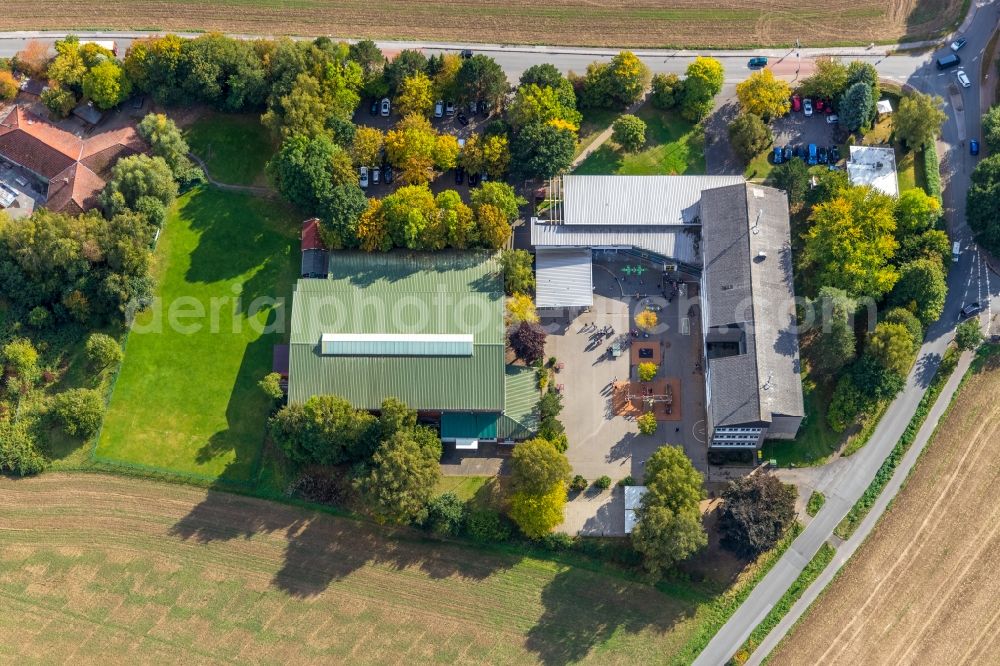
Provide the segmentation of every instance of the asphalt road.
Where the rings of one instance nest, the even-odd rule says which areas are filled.
[[[888,54],[892,47],[738,51],[705,51],[698,54],[715,56],[723,62],[728,92],[731,85],[747,77],[746,60],[752,55],[768,55],[774,69],[792,81],[807,73],[812,60],[819,55],[871,61],[883,77],[944,98],[948,115],[939,144],[942,166],[946,214],[953,236],[962,242],[963,251],[958,262],[952,264],[948,277],[949,291],[943,317],[931,327],[904,390],[890,406],[868,444],[835,473],[827,476],[821,489],[826,495],[827,503],[696,660],[696,665],[723,665],[781,597],[864,490],[905,429],[952,336],[959,311],[967,301],[988,299],[991,307],[982,317],[989,322],[1000,281],[990,279],[964,219],[964,200],[975,158],[967,154],[966,141],[979,135],[979,59],[998,18],[998,6],[992,2],[978,7],[958,31],[970,41],[961,54],[973,86],[950,96],[949,85],[955,80],[954,71],[938,72],[933,61],[943,50],[926,44],[924,49]],[[378,44],[388,52],[409,48],[423,48],[427,54],[469,48],[491,55],[504,67],[512,81],[533,63],[548,62],[565,71],[583,72],[590,61],[610,59],[616,50],[550,47],[382,42]],[[653,72],[682,73],[697,53],[686,51],[636,50]],[[12,56],[31,38],[53,40],[61,35],[51,33],[0,33],[0,57]],[[111,33],[77,33],[83,38],[116,39],[122,52],[139,33]]]

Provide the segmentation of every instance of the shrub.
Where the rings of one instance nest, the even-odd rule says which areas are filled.
[[[588,482],[584,476],[578,474],[574,476],[569,486],[569,489],[574,492],[581,492],[586,489],[588,485]]]
[[[270,398],[275,401],[279,400],[284,396],[284,392],[281,386],[281,375],[275,371],[266,375],[258,384],[262,391]]]
[[[825,497],[823,493],[814,490],[811,494],[806,507],[806,511],[808,515],[814,517],[821,509],[825,503]]]
[[[465,521],[465,504],[453,492],[447,492],[432,499],[428,504],[427,508],[428,514],[424,526],[434,533],[441,536],[454,536],[458,535]]]
[[[638,365],[637,370],[640,381],[647,382],[652,381],[655,377],[659,367],[655,363],[649,362],[640,362]]]
[[[29,429],[25,419],[15,423],[8,420],[0,420],[0,470],[23,476],[37,474],[44,469],[46,462],[42,455],[38,452],[34,438]]]
[[[624,114],[616,119],[612,126],[613,133],[612,134],[613,140],[617,143],[627,152],[636,152],[646,143],[646,123],[636,116],[628,114]]]
[[[594,486],[602,490],[610,488],[612,481],[610,477],[605,474],[594,481]]]
[[[55,397],[53,408],[55,414],[62,424],[64,431],[71,436],[76,436],[86,439],[96,434],[99,430],[104,410],[104,402],[99,391],[92,389],[75,388],[65,391]]]
[[[490,509],[478,509],[467,512],[465,522],[465,532],[474,541],[481,543],[497,543],[504,542],[510,539],[511,533],[509,526],[497,511]]]
[[[123,357],[123,353],[121,347],[115,339],[108,335],[100,333],[93,333],[88,338],[85,345],[85,349],[88,360],[92,367],[101,370],[120,363]]]
[[[681,93],[683,92],[683,84],[680,78],[677,74],[655,74],[652,79],[652,85],[651,102],[654,108],[663,110],[667,110],[675,108],[680,100]]]
[[[637,422],[639,432],[644,435],[652,435],[656,432],[658,425],[655,415],[651,412],[647,412],[638,417]]]
[[[956,344],[960,350],[973,350],[979,347],[983,340],[983,334],[981,324],[978,318],[973,317],[960,324],[956,330],[955,340]]]
[[[832,397],[827,414],[827,423],[834,432],[841,433],[858,418],[866,404],[863,396],[856,386],[851,376],[845,374],[838,382]]]
[[[618,481],[617,485],[622,487],[635,485],[635,481],[633,475],[629,475]]]
[[[557,532],[544,535],[540,541],[541,545],[548,550],[555,551],[563,551],[568,550],[573,547],[575,541],[573,537],[563,532]]]
[[[940,202],[942,198],[939,161],[935,143],[932,142],[925,146],[923,151],[924,161],[924,180],[927,193],[939,200]]]
[[[43,306],[37,306],[28,312],[28,324],[32,327],[38,329],[47,328],[52,322],[52,316],[50,311]]]

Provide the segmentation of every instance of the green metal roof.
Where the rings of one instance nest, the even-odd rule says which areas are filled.
[[[500,414],[492,413],[453,413],[447,412],[441,415],[440,430],[441,438],[446,440],[457,439],[497,439],[497,420]]]
[[[485,253],[465,252],[367,254],[356,252],[332,252],[329,279],[300,279],[292,303],[289,381],[289,401],[303,402],[313,395],[332,394],[344,397],[358,408],[377,409],[386,397],[395,397],[420,410],[500,412],[504,406],[505,376],[503,371],[505,350],[501,269],[497,257]],[[472,334],[474,342],[471,356],[323,356],[320,342],[323,334]]]
[[[498,438],[503,439],[526,439],[533,436],[537,430],[539,421],[538,406],[540,397],[534,368],[508,365],[505,369],[505,410],[498,422]]]

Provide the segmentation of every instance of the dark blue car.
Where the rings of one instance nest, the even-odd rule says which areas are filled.
[[[808,149],[808,156],[807,163],[810,165],[816,165],[818,162],[818,155],[817,146],[814,144],[809,144]]]
[[[979,154],[980,149],[978,139],[970,139],[969,144],[970,154],[974,156],[980,155]]]
[[[773,150],[772,156],[772,160],[775,165],[781,165],[784,161],[784,155],[782,150],[780,146],[775,146]]]

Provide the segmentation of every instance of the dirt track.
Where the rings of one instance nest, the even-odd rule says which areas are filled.
[[[95,0],[71,5],[53,0],[34,0],[30,2],[6,3],[0,18],[0,30],[72,29],[207,30],[269,34],[329,35],[336,37],[602,46],[683,47],[790,45],[799,39],[806,45],[895,40],[906,35],[918,40],[949,25],[957,16],[961,1],[884,0],[730,0],[722,5],[710,0],[679,0],[665,4],[662,0],[466,0],[460,3],[449,0],[245,0]]]
[[[812,609],[772,657],[771,664],[994,664],[1000,644],[1000,507],[997,496],[1000,463],[996,446],[1000,438],[1000,368],[969,379],[904,489],[878,527]]]
[[[390,536],[368,525],[245,497],[135,479],[95,475],[48,474],[32,480],[13,481],[0,477],[0,658],[0,663],[248,662],[259,663],[562,663],[581,660],[608,663],[661,662],[687,637],[677,630],[690,608],[648,587],[609,576],[541,561],[422,541],[411,532]]]

